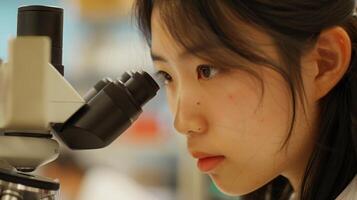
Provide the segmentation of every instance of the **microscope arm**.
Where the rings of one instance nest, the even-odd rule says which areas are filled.
[[[44,131],[48,132],[50,122],[55,123],[61,123],[65,121],[83,105],[85,101],[57,70],[50,64],[50,41],[47,37],[29,36],[25,36],[12,39],[9,46],[9,62],[3,66],[0,72],[0,91],[2,95],[0,107],[1,112],[0,128],[6,127],[7,130],[26,131],[32,130],[38,132]]]

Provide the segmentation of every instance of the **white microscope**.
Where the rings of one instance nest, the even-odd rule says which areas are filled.
[[[0,63],[0,200],[52,200],[58,198],[60,184],[47,178],[31,174],[35,169],[56,159],[59,154],[59,143],[53,138],[53,134],[57,135],[70,149],[91,149],[102,148],[110,144],[136,120],[142,111],[142,106],[155,96],[160,87],[154,79],[147,73],[143,71],[124,73],[119,80],[104,79],[100,81],[82,98],[68,82],[63,77],[64,69],[62,63],[62,46],[63,8],[36,6],[19,7],[18,12],[17,37],[9,41],[9,57],[6,63]]]

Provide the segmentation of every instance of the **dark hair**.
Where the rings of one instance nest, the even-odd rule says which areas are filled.
[[[159,8],[160,16],[171,36],[183,47],[197,56],[220,66],[238,67],[252,74],[263,83],[255,70],[240,64],[242,59],[268,67],[280,73],[288,84],[292,95],[293,113],[291,124],[288,136],[282,147],[286,146],[294,126],[297,96],[303,102],[305,94],[302,82],[300,60],[304,53],[312,49],[323,30],[337,26],[344,28],[352,41],[353,55],[357,52],[357,21],[353,15],[355,0],[289,0],[275,1],[253,0],[196,0],[192,1],[174,0],[136,0],[135,9],[139,27],[150,46],[151,42],[151,17],[154,4]],[[357,149],[356,112],[352,112],[352,97],[356,90],[352,94],[351,83],[353,79],[356,83],[357,62],[349,66],[349,71],[331,91],[319,101],[321,112],[318,127],[318,137],[314,148],[305,171],[300,196],[304,200],[324,200],[335,199],[355,176],[357,172]],[[280,176],[256,191],[243,197],[243,199],[265,199],[267,194],[270,199],[287,199],[293,189],[286,178]],[[279,54],[280,62],[268,58],[254,43],[254,39],[237,26],[241,21],[271,36]],[[207,51],[197,53],[194,48],[206,48]]]

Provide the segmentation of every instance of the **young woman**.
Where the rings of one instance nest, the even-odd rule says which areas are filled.
[[[278,1],[260,0],[137,0],[136,9],[139,25],[149,44],[154,65],[158,72],[164,79],[170,109],[174,117],[174,127],[187,137],[187,146],[194,159],[198,159],[198,168],[209,175],[218,188],[227,195],[241,196],[245,199],[297,199],[308,200],[357,199],[357,90],[357,19],[354,15],[355,0],[282,0]]]

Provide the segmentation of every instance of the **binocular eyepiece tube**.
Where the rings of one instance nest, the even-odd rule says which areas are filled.
[[[159,85],[155,81],[147,72],[140,71],[138,72],[125,72],[120,79],[113,81],[107,78],[100,81],[83,97],[87,103],[73,115],[63,124],[53,124],[52,128],[68,147],[75,149],[92,149],[101,148],[107,146],[126,130],[138,117],[142,110],[142,106],[147,102],[154,97],[159,89]]]

